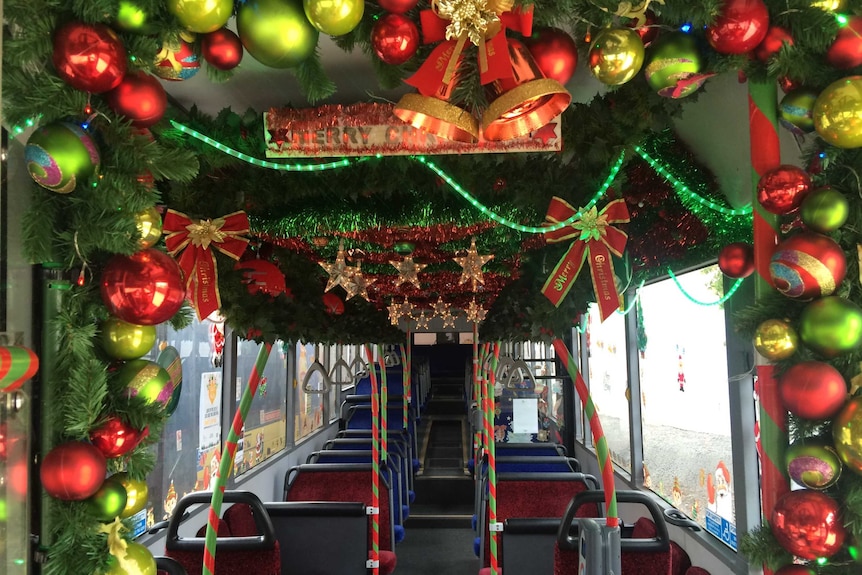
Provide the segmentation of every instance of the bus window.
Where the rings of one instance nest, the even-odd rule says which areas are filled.
[[[310,366],[317,360],[315,343],[295,343],[295,376],[293,385],[296,409],[294,415],[295,424],[294,431],[294,440],[298,442],[323,426],[325,395],[316,393],[309,394],[305,392],[303,385]],[[314,371],[309,382],[310,387],[318,389],[323,387],[322,374],[318,371]]]

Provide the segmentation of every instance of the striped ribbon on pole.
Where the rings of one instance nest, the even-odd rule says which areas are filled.
[[[491,367],[486,386],[487,392],[486,403],[487,407],[486,418],[489,437],[487,448],[489,488],[489,538],[491,555],[490,559],[491,575],[499,575],[498,540],[498,533],[496,529],[497,515],[496,470],[494,424],[495,402],[494,392],[495,384],[495,373],[500,351],[500,343],[496,342],[493,347],[493,358],[491,362]]]
[[[473,367],[472,380],[472,399],[476,406],[477,411],[481,405],[480,399],[477,389],[480,371],[478,335],[478,326],[474,321],[473,325],[472,356]],[[479,469],[475,466],[479,465],[479,429],[473,429],[472,438],[474,473],[474,477],[478,477]]]
[[[487,417],[484,416],[486,410],[485,399],[485,392],[484,383],[488,376],[487,370],[485,368],[485,360],[488,355],[490,348],[490,343],[485,343],[480,350],[479,363],[479,375],[476,384],[476,395],[478,403],[477,407],[482,411],[483,415],[484,424],[478,433],[480,446],[477,462],[479,465],[481,460],[482,440],[484,436],[484,445],[486,446],[491,438],[488,432],[489,428],[487,422]]]
[[[789,482],[784,470],[785,453],[788,443],[787,414],[782,404],[773,367],[765,359],[758,355],[756,363],[760,409],[761,496],[763,516],[769,518],[779,498],[789,491]],[[750,151],[753,187],[755,191],[762,175],[779,166],[781,161],[777,122],[777,90],[775,82],[761,82],[748,80]],[[755,280],[755,302],[761,302],[773,289],[769,268],[770,262],[779,238],[777,216],[766,211],[755,198],[753,217],[753,246],[756,275]],[[764,573],[768,575],[773,572],[764,566]]]
[[[373,355],[371,346],[366,344],[364,347],[368,360],[371,383],[372,431],[372,506],[375,510],[379,510],[379,477],[380,473],[379,460],[379,400],[378,387],[374,364]],[[373,563],[372,575],[379,575],[379,540],[380,530],[379,512],[372,515],[372,554],[371,559]]]
[[[381,422],[381,461],[386,463],[388,450],[388,394],[387,371],[384,354],[384,349],[382,345],[378,345],[378,361],[381,370],[380,391],[381,394],[380,403],[382,407],[380,414]]]
[[[584,411],[589,420],[598,461],[602,476],[604,487],[606,510],[606,524],[610,527],[618,527],[617,499],[612,465],[609,455],[607,440],[603,431],[598,413],[587,388],[586,384],[578,371],[570,352],[563,341],[558,338],[552,342],[557,356],[563,364],[574,384],[577,392],[584,406]]]
[[[227,455],[222,457],[213,489],[206,529],[202,571],[203,575],[213,575],[215,571],[215,564],[218,523],[222,505],[226,481],[233,466],[239,438],[248,412],[257,389],[272,348],[272,343],[264,343],[260,348],[249,378],[248,384],[242,395],[225,444]]]
[[[411,381],[411,369],[409,357],[405,352],[405,345],[400,343],[399,348],[402,360],[402,395],[403,399],[402,414],[402,428],[406,433],[409,429],[409,412]],[[408,326],[407,342],[409,347],[410,337],[410,330]]]

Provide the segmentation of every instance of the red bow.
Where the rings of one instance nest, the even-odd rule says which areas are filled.
[[[602,321],[621,306],[615,282],[611,254],[621,257],[627,241],[627,234],[609,224],[629,222],[629,214],[624,200],[616,199],[598,213],[595,207],[582,213],[581,219],[561,228],[545,234],[546,242],[553,243],[576,239],[555,267],[541,291],[555,306],[559,306],[571,288],[588,256],[593,285]],[[556,224],[567,221],[578,213],[573,207],[561,198],[553,197],[546,216],[548,224]]]
[[[239,260],[249,241],[239,235],[249,232],[249,222],[245,211],[238,211],[223,217],[214,219],[194,220],[179,212],[169,209],[163,221],[163,230],[169,234],[166,238],[166,244],[169,254],[176,259],[186,278],[186,290],[201,320],[220,308],[220,296],[218,288],[217,268],[212,247],[235,260]]]
[[[451,82],[467,37],[463,35],[456,39],[446,40],[449,21],[437,15],[435,11],[430,9],[419,12],[424,44],[441,42],[432,52],[417,72],[404,82],[417,88],[423,96],[432,96],[439,93],[441,85],[447,85]],[[513,73],[505,32],[506,28],[516,30],[528,38],[532,33],[533,6],[524,8],[520,6],[500,14],[500,30],[488,40],[481,39],[479,43],[480,81],[482,85],[489,84],[499,79],[512,77]]]

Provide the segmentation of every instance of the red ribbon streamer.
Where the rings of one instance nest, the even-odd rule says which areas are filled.
[[[175,258],[184,274],[187,292],[200,320],[204,319],[221,307],[215,258],[212,247],[235,260],[240,258],[247,246],[248,240],[239,235],[249,233],[249,222],[245,211],[240,211],[212,220],[194,220],[182,213],[169,209],[166,214],[163,223],[163,230],[168,233],[166,243],[169,254]]]
[[[582,232],[578,225],[583,219],[557,230],[545,234],[547,243],[554,243],[576,238],[559,262],[542,288],[542,292],[557,308],[570,290],[584,263],[588,257],[593,285],[602,321],[621,306],[615,282],[611,254],[621,258],[627,239],[627,234],[609,224],[629,222],[629,213],[624,200],[618,199],[611,202],[597,214],[597,219],[604,222],[594,228],[598,233],[598,239],[592,236],[582,240]],[[566,221],[576,215],[577,211],[567,202],[558,197],[553,197],[546,216],[546,222],[554,224]]]

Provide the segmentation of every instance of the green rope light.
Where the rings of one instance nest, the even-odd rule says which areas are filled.
[[[680,195],[684,195],[694,201],[708,208],[723,214],[737,216],[750,214],[754,211],[750,203],[745,206],[737,209],[729,208],[718,204],[696,193],[671,173],[662,165],[639,146],[635,145],[633,148],[649,165],[669,183],[673,186],[674,190]]]
[[[623,164],[625,153],[623,150],[611,169],[607,178],[591,200],[575,214],[566,220],[556,224],[538,227],[521,225],[497,214],[482,204],[444,171],[434,163],[423,156],[411,156],[436,174],[471,204],[492,220],[500,224],[520,232],[538,234],[544,234],[564,228],[581,218],[584,212],[594,206],[607,191],[615,179]]]
[[[722,304],[731,298],[739,288],[745,278],[738,278],[733,285],[727,292],[727,293],[717,300],[713,302],[704,302],[697,299],[690,295],[682,286],[675,275],[672,270],[668,269],[668,274],[682,294],[691,302],[701,306],[708,307]]]
[[[626,315],[630,313],[634,308],[637,302],[640,297],[640,289],[645,285],[645,280],[640,282],[640,284],[636,290],[635,295],[632,300],[626,308],[627,309],[621,310],[617,309],[616,312],[621,315]]]
[[[286,164],[258,159],[229,147],[181,123],[171,120],[171,125],[183,133],[189,135],[222,152],[255,166],[282,171],[305,172],[317,172],[348,167],[356,163],[367,160],[367,157],[351,159],[345,158],[335,161],[318,164]],[[381,158],[382,154],[377,154],[376,158]]]

